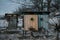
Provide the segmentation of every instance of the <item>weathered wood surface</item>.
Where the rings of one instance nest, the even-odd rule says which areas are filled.
[[[31,29],[31,27],[35,29],[36,30],[38,30],[38,16],[36,15],[24,15],[24,28],[25,30],[29,30],[30,27]],[[33,19],[33,20],[30,19],[34,18]]]

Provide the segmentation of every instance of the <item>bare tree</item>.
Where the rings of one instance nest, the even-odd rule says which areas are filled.
[[[29,0],[22,0],[24,1],[20,0],[9,0],[14,3],[19,4],[22,6],[31,6],[32,5],[31,2],[26,2]]]
[[[9,0],[14,3],[19,4],[22,6],[17,8],[19,9],[14,12],[15,13],[19,13],[23,11],[27,11],[29,9],[30,10],[33,4],[29,1],[27,0]]]
[[[55,12],[56,10],[59,11],[59,5],[60,7],[59,2],[59,0],[51,0],[50,6],[50,10],[51,12]]]
[[[10,0],[10,1],[18,4],[22,4],[20,5],[24,7],[24,9],[28,7],[29,8],[34,11],[43,11],[43,7],[45,6],[45,2],[43,5],[43,1],[45,0],[22,0],[24,1],[18,0]],[[46,2],[46,4],[47,4],[47,3]]]
[[[34,11],[50,11],[51,12],[56,10],[59,9],[59,5],[57,4],[55,0],[10,0],[11,2],[16,3],[21,5],[21,10],[24,9],[27,9],[25,8],[29,9],[28,8],[30,9]],[[53,1],[53,2],[52,3],[52,1]],[[56,5],[57,5],[57,6],[56,7]],[[19,9],[20,9],[20,8],[19,7]],[[26,11],[27,10],[25,10],[25,11]]]
[[[30,0],[33,4],[32,8],[38,10],[36,11],[40,11],[40,7],[41,9],[40,4],[42,3],[41,0]]]
[[[31,0],[31,1],[34,5],[33,4],[33,9],[36,9],[37,11],[49,11],[51,0]],[[46,9],[47,9],[48,10],[46,10]]]

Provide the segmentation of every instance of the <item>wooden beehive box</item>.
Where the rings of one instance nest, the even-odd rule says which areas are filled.
[[[48,13],[44,13],[40,15],[38,15],[38,22],[39,28],[43,27],[44,28],[47,30],[49,25],[48,21],[49,19]]]
[[[16,14],[5,14],[6,19],[8,22],[8,29],[13,29],[17,28],[17,27],[18,15]]]
[[[32,14],[28,15],[24,15],[24,28],[25,30],[29,30],[29,28],[35,28],[33,29],[38,30],[38,16],[33,14],[31,15]]]
[[[23,14],[27,14],[29,15],[24,15],[24,28],[25,30],[29,30],[29,28],[35,28],[33,29],[38,30],[38,28],[43,27],[47,29],[48,29],[48,25],[47,20],[48,22],[48,16],[50,12],[23,12]],[[42,22],[42,20],[43,20],[43,21]]]

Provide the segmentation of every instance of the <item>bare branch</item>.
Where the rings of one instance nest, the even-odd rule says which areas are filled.
[[[30,3],[26,3],[28,2],[24,3],[23,1],[23,3],[12,0],[10,0],[11,2],[23,5],[27,6],[32,6],[32,4]],[[28,4],[29,5],[27,5],[27,4]]]

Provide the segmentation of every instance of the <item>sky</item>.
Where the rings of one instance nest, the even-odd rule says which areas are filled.
[[[17,8],[21,5],[20,4],[14,3],[9,0],[0,0],[0,15],[4,15],[6,13],[11,13],[15,11],[17,9],[19,9]]]
[[[20,8],[21,6],[22,5],[15,3],[14,3],[9,0],[0,0],[0,15],[4,15],[6,13],[11,13],[17,10],[19,6]],[[20,0],[21,4],[24,0]],[[28,3],[27,4],[31,1],[27,1]],[[13,0],[15,1],[17,0]],[[52,3],[53,3],[53,2],[52,1]]]
[[[19,8],[17,7],[21,7],[21,4],[19,4],[15,3],[10,0],[0,0],[0,15],[4,15],[6,13],[11,13],[17,10]],[[18,2],[25,4],[29,5],[30,4],[27,4],[31,2],[28,0],[24,3],[23,2],[25,1],[23,0],[19,0],[21,1],[17,0],[19,1]],[[16,0],[15,0],[12,1],[18,1]]]

